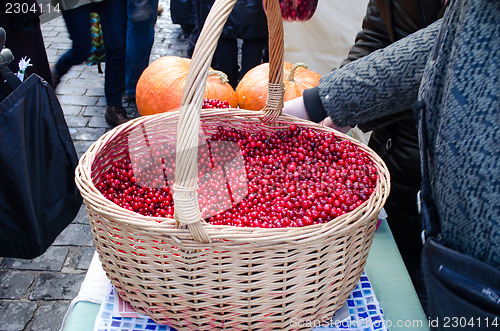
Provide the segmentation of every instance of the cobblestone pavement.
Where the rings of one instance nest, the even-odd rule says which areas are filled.
[[[82,207],[76,218],[60,235],[44,254],[33,260],[5,258],[0,258],[0,331],[41,330],[46,331],[59,330],[64,315],[71,301],[77,294],[90,264],[94,249],[86,212]],[[97,67],[83,64],[74,67],[63,78],[56,92],[58,96],[77,151],[80,157],[89,146],[110,128],[105,121],[104,76],[98,73]],[[169,0],[159,0],[164,12],[158,19],[151,61],[161,56],[172,55],[187,56],[187,36],[179,25],[173,24],[170,17]],[[71,45],[63,19],[59,17],[41,25],[49,61],[53,64],[64,51],[68,49]],[[130,115],[138,116],[134,104],[125,104]]]

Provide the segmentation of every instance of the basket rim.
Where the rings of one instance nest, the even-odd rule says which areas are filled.
[[[365,152],[371,159],[378,172],[378,178],[375,190],[368,199],[354,210],[324,223],[298,227],[268,228],[240,227],[225,225],[213,225],[207,222],[203,222],[203,227],[212,238],[236,241],[240,240],[245,241],[252,239],[257,242],[290,240],[292,238],[299,240],[314,240],[319,235],[323,235],[332,231],[342,231],[347,233],[351,227],[367,218],[374,218],[382,207],[389,194],[390,184],[390,177],[387,167],[380,157],[368,147],[354,138],[330,128],[289,115],[284,114],[279,116],[277,123],[293,124],[328,132],[333,132],[337,137],[349,141]],[[154,230],[160,235],[175,237],[183,241],[193,238],[188,228],[176,228],[174,218],[145,216],[117,205],[104,197],[94,184],[91,177],[93,163],[101,151],[114,139],[125,134],[137,126],[159,121],[178,120],[180,111],[143,116],[131,120],[110,130],[100,137],[81,157],[75,171],[75,180],[87,206],[92,208],[93,212],[105,217],[112,217],[115,223],[139,228]],[[205,110],[201,112],[201,123],[208,122],[215,117],[219,118],[223,115],[228,116],[227,122],[247,120],[256,121],[266,114],[262,111],[253,111],[237,108]],[[277,128],[270,125],[270,130]],[[374,198],[378,195],[379,199]]]

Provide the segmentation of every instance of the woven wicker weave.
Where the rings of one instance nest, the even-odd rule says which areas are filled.
[[[96,141],[82,157],[76,171],[76,181],[85,201],[95,245],[104,269],[120,295],[138,311],[146,314],[160,324],[169,324],[180,330],[238,329],[243,330],[292,330],[310,327],[314,321],[323,322],[343,305],[362,273],[375,230],[378,213],[389,194],[389,174],[383,162],[370,149],[347,136],[335,133],[343,139],[349,140],[370,156],[379,172],[378,184],[370,199],[355,210],[326,223],[297,228],[266,229],[210,225],[201,220],[196,194],[198,141],[200,122],[205,133],[211,133],[221,125],[251,132],[279,130],[292,124],[329,132],[329,128],[282,114],[283,38],[281,15],[277,0],[264,1],[269,22],[270,44],[270,86],[268,106],[262,112],[246,111],[242,109],[201,111],[204,89],[210,62],[223,26],[236,0],[216,0],[195,49],[180,112],[167,113],[137,118],[111,130]],[[95,187],[100,177],[114,162],[127,157],[131,147],[136,153],[146,152],[153,146],[175,145],[176,150],[175,219],[146,217],[120,207],[107,200]]]

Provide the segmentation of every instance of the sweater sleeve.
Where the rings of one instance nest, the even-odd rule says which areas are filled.
[[[337,126],[352,126],[412,108],[412,104],[417,97],[420,81],[429,55],[441,25],[441,19],[426,28],[422,29],[403,39],[344,66],[321,78],[317,93],[312,93],[309,97],[319,97],[324,110],[316,108],[307,110],[311,118],[319,118],[318,112],[324,111],[333,121]],[[316,104],[305,95],[304,100],[306,104]]]

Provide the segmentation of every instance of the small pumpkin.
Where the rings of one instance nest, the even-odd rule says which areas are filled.
[[[238,100],[238,104],[240,108],[250,110],[262,110],[266,104],[268,93],[269,63],[263,63],[253,68],[247,72],[241,80],[236,89],[236,93]],[[318,85],[321,75],[308,69],[307,65],[301,63],[293,64],[285,61],[284,66],[284,81],[285,87],[284,102],[301,96],[304,90]]]
[[[187,74],[191,63],[191,59],[174,56],[165,56],[154,61],[144,70],[139,79],[136,88],[136,102],[139,113],[143,116],[171,111],[178,110],[181,104],[183,93],[186,83]],[[222,71],[209,70],[205,93],[205,98],[212,99],[218,99],[222,101],[227,101],[232,108],[237,108],[237,99],[236,94],[232,86],[228,83],[227,76]]]

